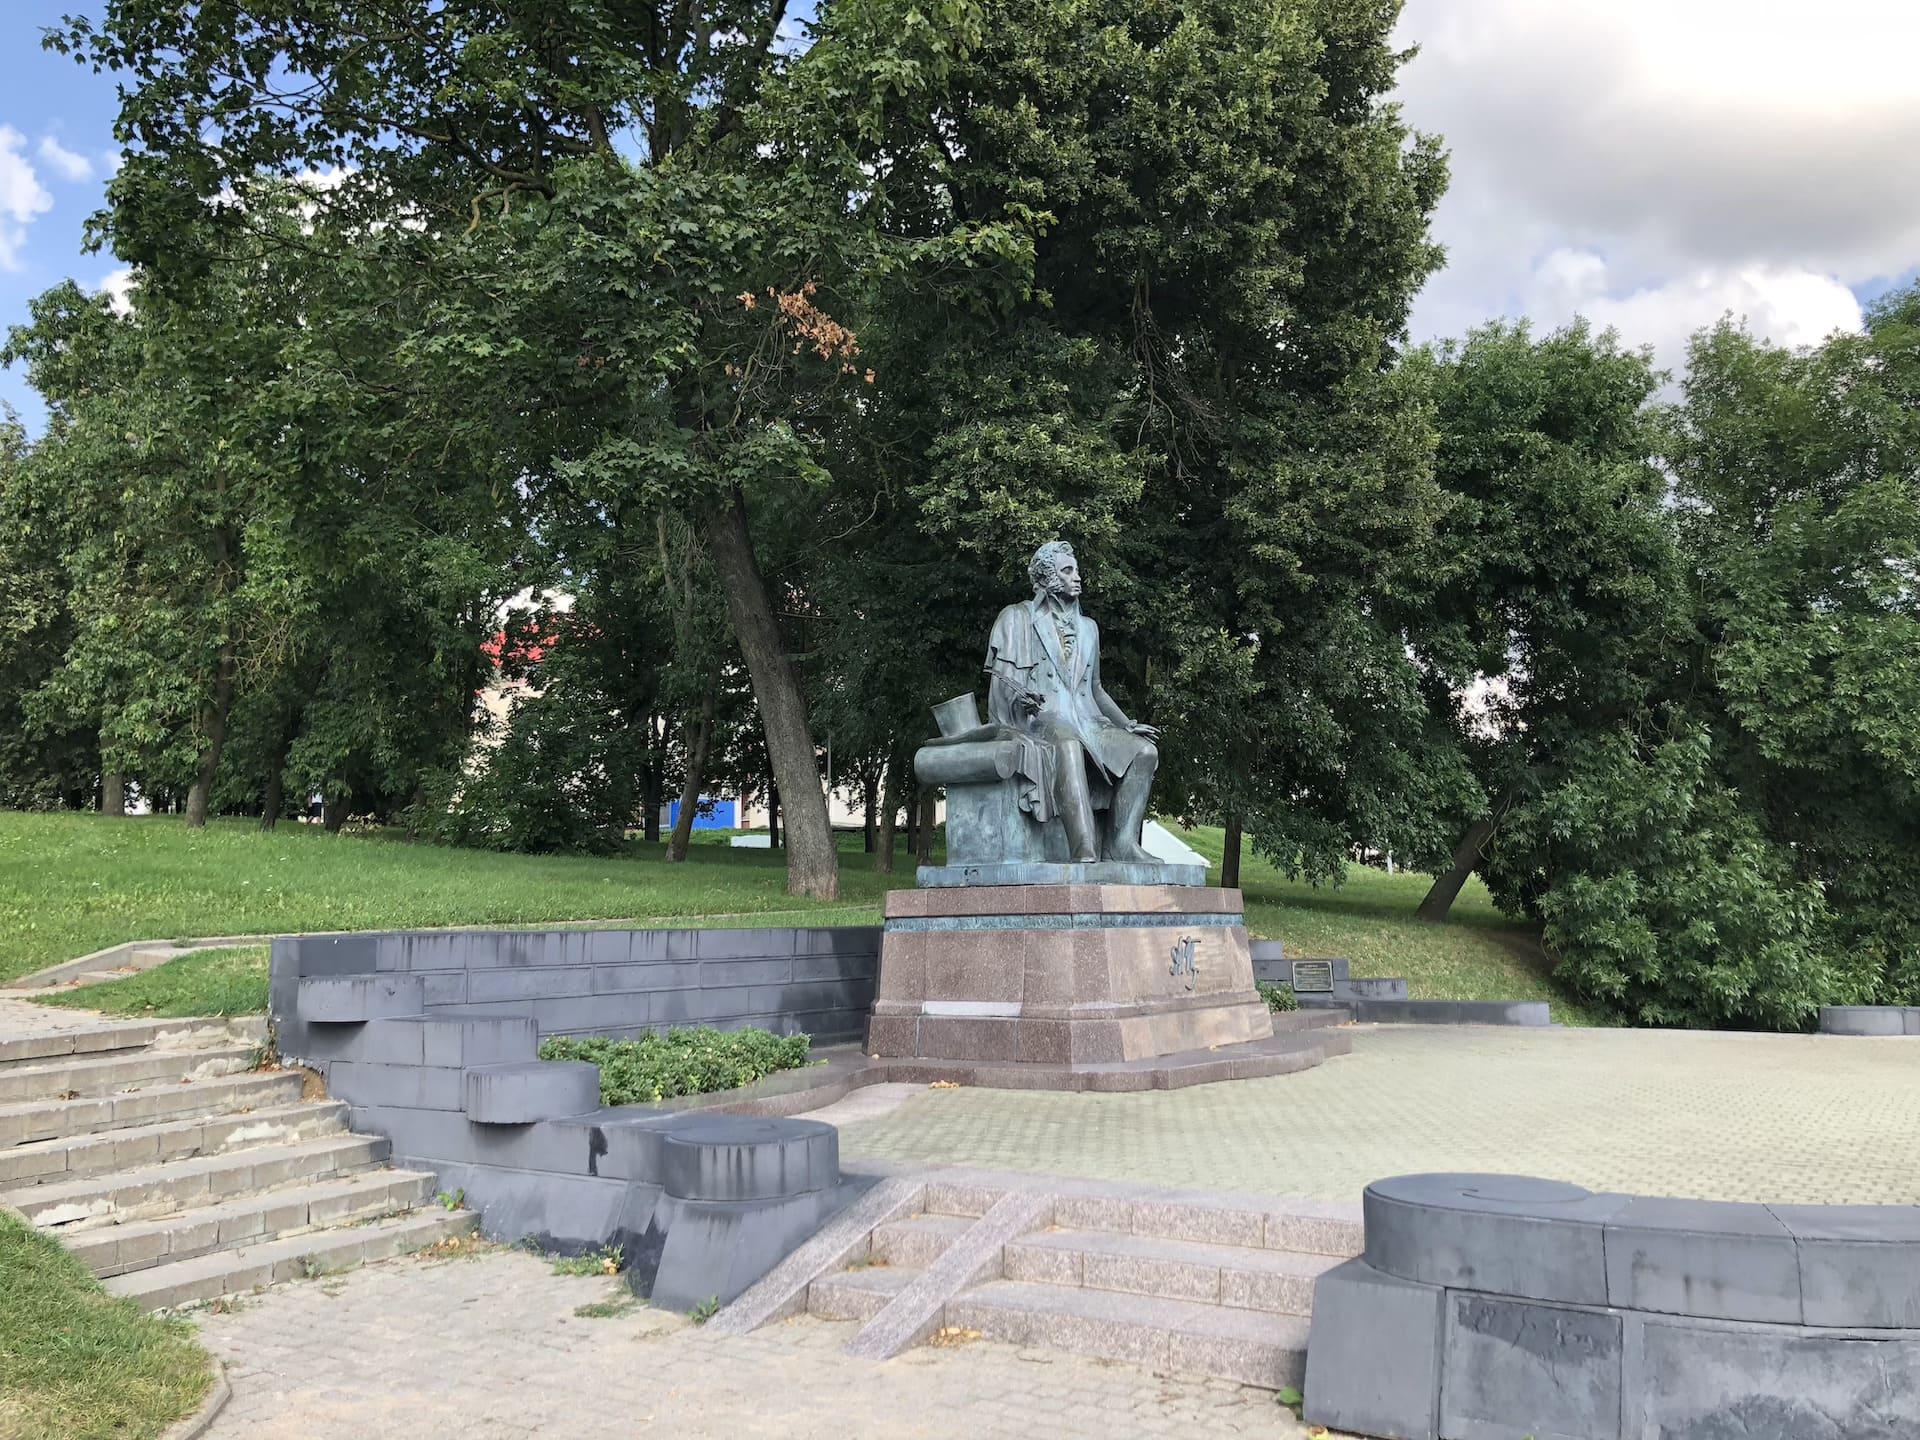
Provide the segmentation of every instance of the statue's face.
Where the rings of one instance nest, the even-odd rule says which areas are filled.
[[[1047,582],[1048,593],[1060,600],[1078,599],[1083,589],[1076,559],[1068,555],[1055,565]]]

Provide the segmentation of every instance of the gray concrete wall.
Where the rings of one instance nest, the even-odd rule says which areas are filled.
[[[830,1036],[859,1033],[870,998],[879,930],[830,930],[442,932],[286,937],[273,942],[270,1005],[280,1054],[318,1070],[333,1097],[349,1102],[354,1129],[388,1138],[395,1162],[436,1173],[441,1190],[463,1192],[490,1237],[570,1251],[618,1244],[635,1290],[672,1309],[732,1299],[871,1182],[839,1173],[836,1130],[814,1122],[600,1106],[597,1066],[537,1060],[540,1038],[553,1033],[627,1035],[682,1022]]]
[[[1405,1440],[1520,1440],[1527,1436],[1582,1440],[1707,1437],[1711,1440],[1887,1440],[1920,1434],[1920,1208],[1896,1206],[1769,1206],[1594,1193],[1562,1183],[1499,1175],[1424,1175],[1378,1181],[1365,1192],[1366,1253],[1321,1277],[1316,1286],[1303,1409],[1306,1420],[1347,1432]]]
[[[1302,1008],[1338,1008],[1346,1011],[1354,1022],[1389,1024],[1466,1024],[1544,1026],[1552,1024],[1548,1002],[1533,1001],[1463,1001],[1410,998],[1405,979],[1353,977],[1350,973],[1350,961],[1342,957],[1326,960],[1331,970],[1331,991],[1295,991]],[[1295,959],[1286,958],[1281,941],[1252,941],[1255,980],[1293,988]]]
[[[626,1037],[679,1025],[707,1025],[725,1029],[755,1027],[828,1041],[862,1038],[873,997],[881,934],[879,927],[780,928],[746,929],[493,931],[449,930],[282,937],[273,946],[271,1008],[286,1043],[299,1044],[301,1019],[293,988],[299,977],[381,973],[419,976],[425,1014],[447,1018],[531,1017],[542,1035],[602,1035]]]

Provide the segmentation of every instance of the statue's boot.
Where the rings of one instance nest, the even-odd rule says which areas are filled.
[[[1144,757],[1128,768],[1114,792],[1110,851],[1109,858],[1115,861],[1134,863],[1161,863],[1142,847],[1138,841],[1145,819],[1156,765],[1145,761]]]

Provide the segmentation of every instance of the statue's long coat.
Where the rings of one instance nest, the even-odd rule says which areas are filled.
[[[1102,693],[1099,670],[1099,629],[1093,620],[1073,610],[1074,638],[1070,654],[1064,652],[1054,618],[1038,599],[1005,607],[991,631],[985,668],[991,678],[988,701],[989,720],[1043,738],[1071,733],[1095,764],[1097,778],[1118,780],[1151,743],[1118,725],[1100,709],[1095,697]],[[1015,702],[1027,690],[1040,695],[1044,703],[1036,715],[1028,716]]]

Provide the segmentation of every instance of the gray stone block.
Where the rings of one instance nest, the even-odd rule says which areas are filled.
[[[1894,1036],[1920,1034],[1920,1008],[1893,1006],[1822,1006],[1819,1015],[1819,1030],[1825,1034],[1856,1036]]]
[[[331,1095],[356,1106],[465,1111],[464,1069],[405,1064],[389,1064],[354,1061],[332,1061],[327,1065],[326,1076]]]
[[[585,1062],[535,1061],[472,1068],[467,1071],[465,1111],[470,1120],[483,1124],[527,1124],[535,1121],[585,1114],[599,1109],[599,1066]]]
[[[1605,1237],[1609,1303],[1625,1308],[1714,1318],[1798,1324],[1802,1319],[1798,1257],[1793,1237],[1766,1206],[1655,1197],[1635,1197],[1607,1222]]]
[[[691,961],[670,962],[664,961],[596,967],[593,971],[593,994],[643,993],[651,991],[698,987],[700,969],[699,962]]]
[[[587,1176],[563,1176],[474,1164],[440,1164],[436,1182],[443,1192],[463,1191],[464,1203],[480,1212],[482,1234],[501,1243],[531,1242],[549,1253],[576,1254],[612,1245],[631,1251],[649,1228],[660,1196],[659,1188]]]
[[[1798,1255],[1803,1321],[1810,1326],[1920,1328],[1920,1206],[1807,1206],[1775,1205],[1768,1207],[1794,1239]]]
[[[1576,1186],[1512,1176],[1439,1174],[1396,1177],[1371,1184],[1364,1193],[1367,1262],[1377,1271],[1420,1283],[1574,1304],[1608,1304],[1608,1273],[1603,1224],[1625,1206],[1629,1197],[1588,1192]]]
[[[1845,1333],[1648,1319],[1643,1331],[1643,1396],[1631,1405],[1626,1430],[1632,1437],[1683,1437],[1687,1440],[1910,1440],[1920,1433],[1920,1332]]]
[[[297,1002],[301,1016],[309,1022],[358,1022],[390,1017],[421,1015],[425,1003],[424,988],[417,976],[377,974],[307,976],[299,980]]]
[[[1002,885],[1108,884],[1149,886],[1160,885],[1202,887],[1208,882],[1206,865],[1111,861],[1084,863],[1058,863],[1043,861],[1012,861],[918,867],[915,882],[924,889]],[[974,787],[953,787],[949,793],[950,806],[955,792]]]
[[[548,966],[474,970],[468,974],[465,999],[470,1002],[516,1001],[592,995],[594,970],[585,965],[568,967]]]
[[[664,1195],[655,1209],[652,1226],[634,1254],[630,1280],[636,1292],[665,1309],[689,1310],[712,1300],[724,1306],[740,1295],[868,1188],[871,1178],[859,1178],[825,1189],[780,1199],[743,1203],[692,1201]]]
[[[1608,1312],[1561,1307],[1485,1295],[1449,1294],[1442,1351],[1440,1434],[1452,1440],[1614,1440],[1621,1434],[1623,1349],[1622,1317]]]
[[[664,1132],[661,1142],[661,1177],[667,1194],[676,1199],[706,1201],[756,1201],[828,1189],[839,1183],[838,1131],[832,1126],[813,1121],[705,1114],[685,1117]]]
[[[666,1131],[682,1119],[677,1114],[641,1107],[621,1107],[607,1112],[600,1128],[600,1141],[604,1149],[597,1162],[598,1173],[647,1183],[663,1184],[665,1176],[663,1142]]]
[[[1399,1440],[1434,1440],[1438,1433],[1439,1362],[1444,1290],[1382,1274],[1360,1260],[1350,1260],[1323,1274],[1315,1284],[1302,1413],[1308,1422],[1338,1430]]]

